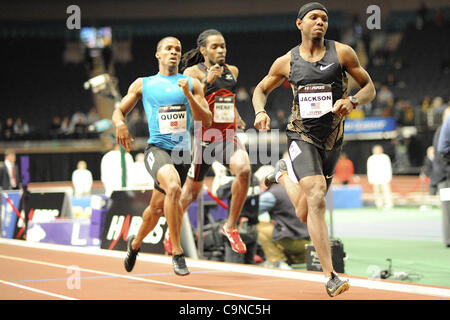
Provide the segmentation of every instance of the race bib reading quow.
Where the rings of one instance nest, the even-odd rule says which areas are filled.
[[[177,105],[163,106],[159,107],[158,112],[158,117],[160,132],[163,134],[169,134],[173,133],[186,131],[187,118],[186,105],[182,104],[183,105]]]

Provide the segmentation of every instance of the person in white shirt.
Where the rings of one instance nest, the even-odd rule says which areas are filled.
[[[149,188],[153,189],[154,185],[154,181],[150,174],[148,172],[145,166],[145,157],[144,153],[138,153],[135,157],[135,161],[131,169],[132,175],[132,179],[131,186],[136,187],[140,187]]]
[[[91,171],[87,169],[87,163],[82,160],[77,163],[77,169],[73,171],[72,176],[72,182],[74,189],[74,196],[79,197],[89,195],[91,191],[93,183],[93,179]]]
[[[386,210],[393,208],[393,203],[391,190],[390,183],[392,179],[392,166],[390,158],[384,151],[381,145],[375,145],[372,149],[372,155],[368,158],[367,163],[367,173],[368,181],[373,187],[375,199],[375,204],[377,208],[382,208]]]
[[[119,144],[114,145],[114,149],[108,152],[102,157],[101,164],[101,180],[103,183],[105,190],[105,195],[110,196],[114,190],[120,190],[122,187],[122,166],[120,146]],[[125,152],[125,163],[126,171],[125,169],[126,179],[126,186],[132,186],[132,176],[131,169],[134,163],[133,158],[129,152]]]
[[[12,150],[6,150],[5,153],[4,163],[0,167],[0,190],[12,190],[20,188],[21,180],[19,169],[16,163],[16,153]]]

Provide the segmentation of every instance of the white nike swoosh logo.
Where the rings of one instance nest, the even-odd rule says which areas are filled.
[[[326,179],[330,179],[335,175],[328,176],[330,175],[326,175]]]
[[[335,64],[334,63],[324,66],[321,65],[320,68],[321,71],[325,70],[331,66]]]

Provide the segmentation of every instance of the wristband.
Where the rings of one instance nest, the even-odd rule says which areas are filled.
[[[125,125],[124,121],[120,121],[114,125],[117,127],[123,124],[124,125]]]
[[[268,113],[264,110],[262,110],[258,111],[255,115],[255,118],[258,114],[262,113],[266,113],[266,114]]]

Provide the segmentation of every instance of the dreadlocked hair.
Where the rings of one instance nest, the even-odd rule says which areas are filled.
[[[181,61],[182,65],[181,72],[182,72],[189,67],[197,64],[203,61],[203,57],[200,51],[200,47],[206,47],[206,41],[209,36],[214,35],[223,35],[218,30],[212,29],[207,29],[200,34],[197,39],[197,47],[188,51],[184,54],[183,55]]]

